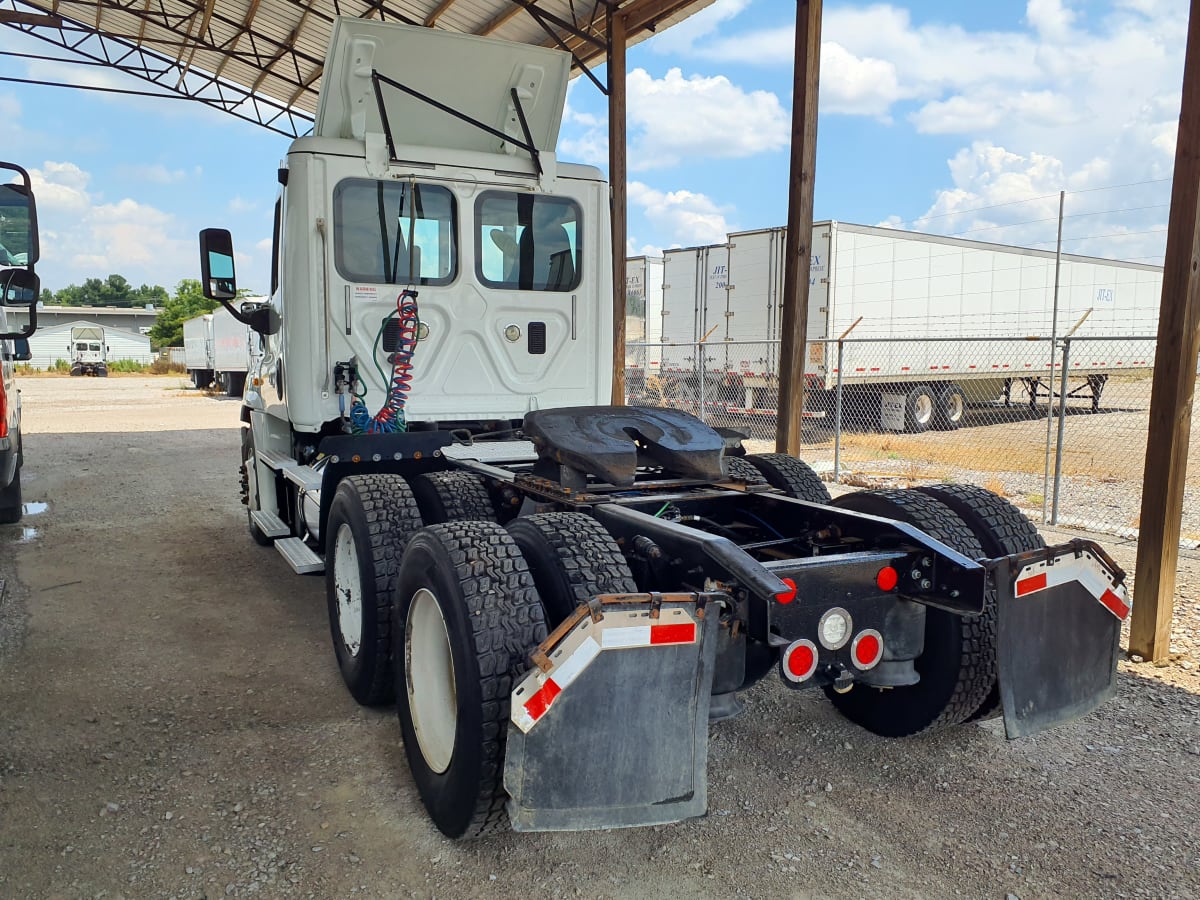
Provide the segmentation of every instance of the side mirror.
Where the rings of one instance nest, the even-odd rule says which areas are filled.
[[[0,339],[28,338],[36,329],[36,307],[40,289],[40,279],[34,272],[27,269],[7,269],[0,272],[0,306],[11,307],[26,306],[29,310],[29,323],[21,332],[0,333]]]
[[[18,338],[14,340],[14,348],[13,357],[14,361],[25,362],[32,359],[32,352],[27,338]]]
[[[279,315],[269,303],[253,302],[245,302],[241,305],[239,318],[254,331],[262,335],[273,335],[279,333],[281,322]]]
[[[0,163],[0,171],[7,170],[20,175],[21,183],[0,183],[0,266],[31,266],[37,262],[40,254],[35,201],[29,177],[25,169],[10,163]]]
[[[206,298],[223,302],[237,298],[237,292],[232,241],[229,230],[211,228],[200,231],[201,279],[203,293]]]

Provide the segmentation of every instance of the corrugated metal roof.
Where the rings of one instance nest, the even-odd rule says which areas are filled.
[[[576,54],[575,66],[603,60],[607,38],[606,10],[611,6],[627,19],[629,44],[634,44],[710,5],[714,0],[393,0],[89,0],[0,0],[0,22],[68,49],[81,56],[152,82],[160,90],[198,100],[287,133],[300,133],[315,112],[326,49],[335,15],[399,22],[553,47],[565,46]]]

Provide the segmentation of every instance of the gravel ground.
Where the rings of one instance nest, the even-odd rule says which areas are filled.
[[[236,494],[237,403],[185,391],[179,378],[111,378],[104,380],[25,378],[26,499],[49,505],[20,526],[0,529],[0,897],[450,896],[725,897],[1200,897],[1200,830],[1193,803],[1200,781],[1200,681],[1196,668],[1200,558],[1186,551],[1180,568],[1175,659],[1164,667],[1122,661],[1117,697],[1088,718],[1032,739],[1007,743],[994,722],[904,742],[875,738],[841,720],[817,692],[792,693],[772,678],[747,693],[748,711],[711,729],[709,816],[671,827],[581,834],[503,835],[465,844],[448,843],[428,824],[408,776],[393,711],[358,709],[342,687],[329,648],[322,579],[294,577],[277,555],[250,542]],[[1132,568],[1134,547],[1105,540],[1119,562]]]

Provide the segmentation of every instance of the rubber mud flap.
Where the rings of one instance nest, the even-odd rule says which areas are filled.
[[[650,627],[644,611],[624,622],[607,609],[599,626],[587,616],[548,652],[556,668],[543,677],[536,672],[514,690],[504,775],[510,821],[515,831],[584,830],[666,824],[704,815],[707,809],[707,751],[709,710],[719,609],[710,604],[704,618],[694,618],[696,640],[686,644],[631,646],[629,641],[603,640],[598,628],[613,621],[614,631],[629,633]],[[536,723],[517,724],[525,709],[541,700],[553,705],[538,708]],[[553,679],[560,675],[570,683],[560,689]],[[671,622],[664,603],[660,622]],[[643,623],[636,627],[619,627],[634,622]],[[690,627],[666,624],[666,628]]]
[[[1077,540],[1068,544],[999,559],[994,565],[998,618],[997,641],[998,678],[1007,738],[1026,737],[1087,714],[1109,698],[1114,691],[1121,624],[1131,608],[1122,584],[1124,574],[1095,544]]]

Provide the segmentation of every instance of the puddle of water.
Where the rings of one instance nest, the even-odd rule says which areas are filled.
[[[45,502],[38,502],[36,501],[23,503],[23,513],[27,516],[40,514],[45,512],[49,509],[49,504]]]
[[[37,528],[30,526],[23,526],[21,530],[21,536],[17,542],[20,543],[29,543],[35,540],[41,535]]]

